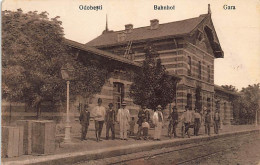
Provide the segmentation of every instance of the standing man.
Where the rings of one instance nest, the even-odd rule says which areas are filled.
[[[201,123],[201,116],[197,108],[195,108],[194,119],[194,135],[197,136],[198,136],[199,131]]]
[[[220,117],[218,108],[215,112],[214,117],[214,130],[215,134],[218,134],[219,133],[220,121]]]
[[[109,130],[111,130],[112,136],[112,140],[116,139],[115,138],[115,127],[116,117],[116,113],[114,109],[113,108],[113,104],[111,103],[109,103],[108,107],[109,107],[107,111],[106,112],[105,120],[106,124],[106,140],[110,139],[109,138]]]
[[[146,106],[142,106],[140,110],[139,111],[138,115],[138,119],[137,123],[138,125],[137,140],[141,140],[142,132],[142,124],[145,118],[146,114],[145,112]]]
[[[162,109],[161,105],[158,105],[155,112],[154,111],[153,120],[155,125],[154,140],[160,140],[161,136],[162,127],[163,123],[163,115],[161,111]]]
[[[170,132],[170,138],[171,138],[173,134],[175,139],[177,136],[176,130],[178,123],[178,114],[176,106],[174,106],[172,110],[173,110],[170,115],[170,120],[172,123],[172,132]]]
[[[206,135],[207,133],[210,137],[210,133],[211,119],[212,121],[211,116],[210,109],[208,109],[206,114],[205,117],[205,127]]]
[[[99,142],[100,140],[101,135],[104,122],[105,118],[105,116],[106,112],[105,107],[102,106],[102,99],[100,98],[98,98],[98,106],[94,107],[93,112],[94,119],[95,123],[95,129],[96,137],[96,141]]]
[[[192,115],[190,111],[188,110],[189,108],[189,106],[185,106],[185,113],[184,111],[183,115],[182,119],[183,117],[184,128],[185,128],[184,132],[184,136],[183,136],[184,138],[186,133],[190,139],[189,129],[192,117]]]
[[[81,141],[86,140],[86,136],[88,129],[90,117],[90,112],[88,110],[88,106],[87,104],[85,105],[83,110],[81,110],[79,118],[81,126],[82,126],[81,135]]]
[[[130,119],[130,115],[129,110],[125,108],[126,106],[126,102],[124,102],[121,104],[122,106],[123,107],[118,110],[117,119],[119,123],[120,131],[120,139],[123,140],[127,140],[127,131],[129,124]]]

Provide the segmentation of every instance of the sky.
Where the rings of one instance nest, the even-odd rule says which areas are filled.
[[[20,8],[25,12],[32,11],[39,11],[37,12],[47,11],[50,18],[58,16],[63,23],[64,33],[66,38],[82,43],[86,43],[91,40],[100,35],[105,28],[106,22],[106,13],[108,17],[108,26],[109,30],[123,30],[125,24],[132,23],[135,27],[149,26],[151,19],[158,19],[160,23],[166,23],[190,18],[197,17],[201,14],[206,14],[208,10],[208,4],[211,4],[212,17],[213,23],[219,39],[222,48],[224,52],[224,58],[215,59],[214,78],[214,83],[218,85],[233,85],[239,89],[253,84],[260,83],[260,0],[119,0],[39,0],[4,0],[2,3],[2,10],[16,10]],[[79,5],[91,5],[93,6],[102,5],[102,10],[97,11],[85,10],[80,10]],[[175,10],[166,10],[162,11],[154,10],[154,5],[164,5],[175,6]],[[235,6],[236,10],[224,10],[223,5]]]

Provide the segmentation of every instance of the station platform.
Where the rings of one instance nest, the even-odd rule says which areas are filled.
[[[24,155],[19,157],[11,158],[2,158],[1,162],[5,165],[36,164],[51,164],[55,165],[62,164],[71,164],[82,161],[92,160],[123,155],[132,153],[145,151],[167,147],[172,147],[176,146],[204,141],[209,141],[207,140],[242,134],[251,133],[260,133],[260,126],[250,125],[230,125],[228,126],[224,126],[217,135],[213,133],[213,127],[211,127],[211,136],[205,135],[204,132],[204,126],[201,127],[199,136],[193,136],[193,129],[190,130],[191,134],[190,138],[186,137],[182,138],[179,131],[176,132],[179,134],[177,138],[170,138],[167,136],[168,132],[168,127],[164,127],[163,130],[161,141],[153,141],[152,136],[154,131],[153,129],[149,130],[149,134],[152,139],[146,140],[135,140],[135,137],[131,137],[127,140],[120,140],[118,137],[114,140],[105,140],[105,128],[103,128],[102,138],[100,142],[95,142],[95,134],[92,128],[89,131],[87,135],[87,140],[81,141],[80,139],[80,135],[73,135],[71,144],[59,143],[59,139],[63,137],[57,135],[57,141],[55,153],[51,155],[34,156],[32,155]]]

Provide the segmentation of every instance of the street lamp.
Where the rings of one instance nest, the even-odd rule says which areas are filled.
[[[65,64],[67,65],[62,66],[61,70],[61,74],[63,79],[66,80],[67,88],[67,102],[66,119],[65,132],[64,143],[70,143],[71,141],[71,137],[70,135],[71,129],[69,115],[69,88],[70,80],[72,80],[72,74],[74,70],[73,66],[69,64]]]

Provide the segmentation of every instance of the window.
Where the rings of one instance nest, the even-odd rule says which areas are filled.
[[[187,96],[187,104],[191,110],[192,108],[192,94],[188,93]]]
[[[201,66],[201,62],[199,60],[198,65],[198,78],[201,79],[201,72],[202,74]]]
[[[208,64],[207,68],[208,80],[209,83],[210,81],[210,66]]]
[[[210,109],[211,107],[211,99],[209,98],[207,98],[207,108]]]
[[[113,84],[113,102],[115,106],[116,109],[119,109],[121,107],[121,103],[122,103],[124,99],[124,94],[125,96],[124,91],[124,85],[123,83],[115,82]]]
[[[191,58],[192,57],[188,56],[188,75],[191,76]]]

